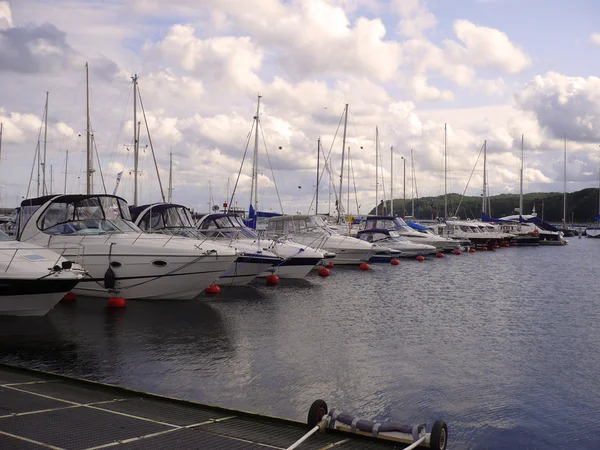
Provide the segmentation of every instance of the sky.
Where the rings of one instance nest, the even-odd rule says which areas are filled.
[[[137,102],[140,124],[139,205],[162,200],[150,146],[152,142],[164,192],[167,196],[170,151],[173,159],[173,201],[203,212],[228,200],[236,184],[235,205],[248,208],[255,137],[250,135],[260,94],[258,162],[258,202],[260,210],[289,213],[313,212],[317,178],[317,140],[321,138],[319,212],[334,212],[340,177],[344,106],[348,104],[342,197],[345,211],[367,213],[378,199],[389,199],[392,182],[395,198],[444,194],[444,173],[448,192],[481,195],[483,179],[482,145],[486,141],[489,194],[518,193],[523,135],[525,192],[563,192],[566,145],[567,192],[598,186],[600,158],[600,26],[600,4],[593,1],[523,0],[141,0],[0,0],[0,122],[3,126],[0,165],[0,207],[10,207],[38,194],[36,148],[46,149],[46,188],[53,193],[85,193],[86,105],[85,63],[89,64],[91,122],[95,147],[94,192],[114,192],[117,174],[124,172],[116,193],[133,204],[133,74],[137,74],[146,121]],[[45,140],[43,114],[48,91],[48,123]],[[379,136],[379,167],[376,171],[376,128]]]

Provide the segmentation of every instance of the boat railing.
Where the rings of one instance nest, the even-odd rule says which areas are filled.
[[[7,273],[13,263],[19,252],[23,252],[30,253],[35,252],[35,248],[18,248],[8,247],[4,248],[0,245],[0,251],[8,251],[12,252],[10,259],[4,270],[4,273]],[[63,258],[66,251],[64,248],[61,252],[57,254],[57,258],[49,270],[57,266],[59,261]],[[37,259],[30,259],[30,261],[35,262]]]

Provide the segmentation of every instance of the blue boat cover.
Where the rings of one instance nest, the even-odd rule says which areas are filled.
[[[407,225],[414,229],[421,231],[426,231],[428,228],[422,225],[409,221],[408,220]]]
[[[540,228],[546,231],[558,232],[559,230],[553,226],[537,217],[533,217],[529,219],[525,219],[521,216],[519,216],[519,220],[520,222],[529,223],[533,223]]]

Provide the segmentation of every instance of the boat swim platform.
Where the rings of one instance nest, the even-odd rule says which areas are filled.
[[[68,450],[116,449],[170,449],[250,450],[286,449],[309,431],[308,425],[300,422],[228,409],[131,390],[115,386],[0,363],[0,449],[21,450],[63,449]],[[327,433],[316,433],[297,448],[306,450],[329,449],[353,450],[362,449],[369,450],[404,448],[403,444],[395,444],[329,430]]]

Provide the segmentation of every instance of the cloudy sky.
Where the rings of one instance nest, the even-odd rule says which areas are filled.
[[[65,191],[65,159],[68,150],[67,192],[85,192],[85,62],[90,66],[91,120],[106,190],[112,194],[118,172],[124,171],[118,194],[133,202],[133,112],[131,76],[136,73],[164,189],[168,183],[169,151],[173,152],[173,200],[205,212],[209,207],[211,189],[214,203],[221,204],[236,181],[248,140],[251,144],[239,180],[236,198],[239,207],[248,205],[254,139],[248,139],[259,93],[261,98],[259,154],[259,208],[280,211],[275,188],[277,184],[284,212],[307,211],[315,193],[318,137],[324,147],[320,162],[331,151],[331,174],[323,173],[320,212],[329,210],[330,178],[338,190],[342,148],[340,121],[346,102],[349,106],[347,140],[351,156],[351,212],[367,212],[375,202],[375,129],[379,129],[383,179],[379,179],[379,198],[390,198],[390,147],[394,145],[394,193],[401,198],[405,160],[407,198],[412,194],[413,166],[419,196],[444,194],[444,124],[447,124],[448,191],[463,193],[483,144],[487,140],[490,193],[518,192],[521,134],[525,145],[525,191],[562,191],[564,135],[567,139],[567,191],[598,185],[600,130],[600,45],[600,5],[591,0],[427,0],[0,0],[0,122],[4,125],[0,166],[0,206],[12,206],[26,196],[37,196],[37,167],[27,194],[47,93],[49,97],[46,176],[49,189],[51,165],[53,192]],[[161,199],[145,126],[142,121],[139,204]],[[467,194],[480,195],[482,182],[482,157],[472,175]],[[104,191],[99,170],[94,178],[95,191]],[[344,175],[344,204],[348,180]]]

